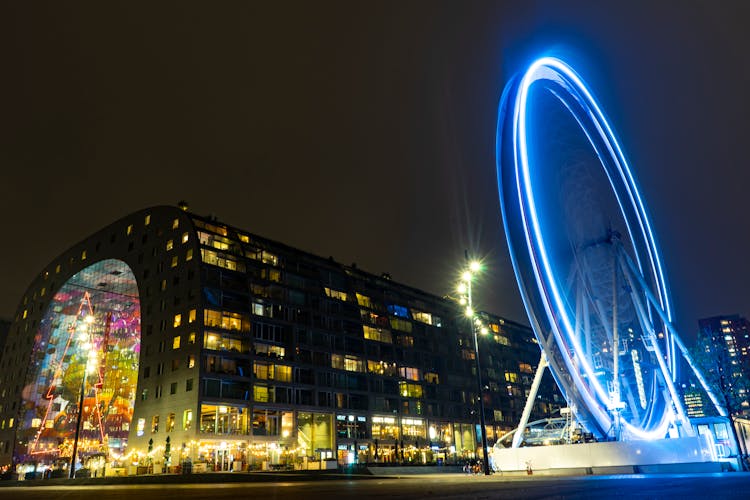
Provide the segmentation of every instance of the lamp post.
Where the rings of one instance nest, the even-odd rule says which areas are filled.
[[[84,401],[86,389],[87,373],[94,370],[96,366],[96,354],[93,350],[92,339],[91,326],[94,320],[94,315],[88,315],[85,319],[84,327],[87,331],[81,334],[79,339],[82,343],[81,347],[86,351],[86,358],[87,362],[84,371],[81,383],[74,439],[70,468],[69,473],[69,478],[75,478],[75,474],[76,456],[78,452],[78,444],[80,435],[82,416],[84,409]]]
[[[481,271],[481,264],[477,261],[469,261],[467,253],[466,258],[469,267],[461,274],[461,282],[458,287],[458,291],[462,296],[461,304],[466,306],[465,313],[470,323],[472,333],[474,342],[478,396],[478,400],[483,457],[483,467],[485,476],[490,474],[487,446],[487,440],[485,424],[485,417],[483,401],[483,388],[481,378],[481,367],[480,363],[477,331],[479,327],[473,306],[472,295],[472,283],[473,277]],[[486,328],[481,328],[482,333],[486,333]]]

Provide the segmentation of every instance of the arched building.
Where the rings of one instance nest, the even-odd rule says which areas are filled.
[[[190,461],[217,470],[267,467],[271,464],[301,465],[330,457],[342,463],[453,460],[476,454],[477,421],[473,342],[468,322],[453,302],[325,258],[321,258],[176,207],[159,206],[137,212],[115,222],[70,248],[40,271],[19,304],[0,361],[0,467],[28,463],[65,469],[76,447],[79,463],[100,457],[118,465]],[[493,315],[482,314],[491,334],[479,339],[489,440],[517,424],[540,352],[529,328]],[[562,403],[550,379],[537,404],[537,415],[544,416]]]

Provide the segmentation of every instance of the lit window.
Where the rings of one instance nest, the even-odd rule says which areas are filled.
[[[43,297],[44,297],[46,293],[46,289],[47,288],[43,287],[40,292],[40,296]]]
[[[144,225],[147,226],[149,225],[151,221],[151,217],[150,215],[146,215],[144,221]]]
[[[394,304],[388,304],[387,307],[388,310],[391,315],[404,318],[409,318],[408,310],[406,307]]]
[[[420,370],[418,368],[406,367],[399,367],[399,375],[404,378],[415,381],[419,381],[421,378]]]
[[[414,309],[412,309],[412,315],[414,320],[430,325],[434,324],[433,323],[433,319],[432,314]]]
[[[178,263],[178,256],[176,255],[172,257],[171,262],[171,266],[172,268],[177,267]]]
[[[177,218],[173,220],[172,229],[177,229],[179,226],[179,219]]]
[[[160,286],[161,291],[165,291],[167,287],[167,283],[166,279],[164,280],[162,280]]]
[[[188,337],[188,344],[195,344],[196,340],[196,334],[195,332],[191,332]]]
[[[152,417],[151,433],[157,433],[159,430],[159,417],[160,416],[156,415]]]
[[[188,249],[186,253],[186,261],[191,261],[193,257],[193,249],[191,248],[192,249]]]
[[[81,260],[86,260],[87,256],[87,251],[85,250],[83,250],[81,254]]]
[[[173,349],[175,350],[180,348],[181,336],[175,336],[173,340]]]
[[[133,226],[131,223],[129,226],[128,224],[126,231],[126,235],[131,235],[133,231]]]
[[[187,430],[191,429],[193,420],[193,411],[191,410],[185,410],[183,413],[183,430]]]
[[[327,287],[324,288],[324,289],[327,296],[338,300],[345,301],[347,300],[347,294],[344,292],[333,289],[331,289]]]
[[[58,264],[55,269],[55,273],[58,274],[59,274],[61,270],[61,266],[62,265]]]
[[[385,343],[392,343],[392,336],[390,331],[385,329],[378,328],[374,328],[369,326],[363,325],[364,337],[365,339],[372,340]]]
[[[144,435],[145,423],[145,418],[139,418],[137,422],[137,436],[142,436]]]
[[[167,251],[171,251],[173,248],[174,244],[172,239],[171,239],[167,241],[166,245],[166,249]]]
[[[195,365],[195,356],[193,355],[189,355],[187,358],[187,368],[193,368]]]
[[[395,317],[391,317],[390,320],[391,328],[397,330],[408,332],[412,332],[413,325],[410,321],[403,319]]]
[[[372,309],[372,306],[371,299],[367,296],[357,293],[356,292],[356,296],[359,306],[368,308]]]
[[[183,244],[187,242],[188,242],[189,238],[189,234],[188,232],[184,232],[182,235],[181,240]]]
[[[174,320],[173,327],[175,328],[179,327],[181,324],[181,314],[177,314],[174,316]]]
[[[269,402],[269,395],[268,388],[269,387],[265,386],[253,385],[253,397],[256,402]]]
[[[193,323],[196,319],[196,313],[197,315],[196,309],[193,309],[189,311],[189,315],[188,320],[189,323]]]
[[[169,413],[168,415],[167,422],[167,426],[166,431],[171,433],[174,429],[175,423],[175,413]]]
[[[418,384],[413,384],[405,382],[399,382],[399,391],[402,397],[422,398],[422,386]]]

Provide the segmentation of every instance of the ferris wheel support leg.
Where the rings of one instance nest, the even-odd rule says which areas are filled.
[[[657,341],[653,325],[651,321],[646,321],[648,317],[646,309],[640,298],[638,293],[632,293],[633,300],[639,315],[648,326],[646,333],[650,338],[663,378],[665,384],[671,397],[673,406],[682,427],[682,432],[689,436],[693,436],[694,432],[685,411],[680,397],[673,382],[672,377],[661,349]],[[631,288],[635,289],[636,282],[645,292],[648,299],[652,300],[653,296],[646,286],[645,282],[640,274],[633,269],[632,264],[627,258],[624,252],[620,252],[621,256],[625,261],[622,265],[623,270],[630,282]],[[663,312],[660,307],[654,304],[655,308],[664,321],[666,315]],[[665,324],[670,324],[666,320]]]
[[[522,441],[525,431],[537,394],[542,378],[545,369],[548,365],[545,353],[541,351],[539,363],[537,367],[535,375],[519,424],[513,437],[512,446],[514,448],[518,448]]]
[[[728,416],[725,407],[719,403],[718,399],[708,384],[700,370],[695,363],[681,339],[677,331],[669,320],[651,291],[647,287],[641,275],[635,271],[634,265],[627,255],[622,252],[626,263],[630,271],[639,281],[649,300],[654,306],[654,308],[670,332],[672,337],[676,343],[689,366],[698,379],[701,385],[711,400],[720,415],[724,417]]]

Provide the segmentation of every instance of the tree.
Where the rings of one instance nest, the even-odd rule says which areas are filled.
[[[167,436],[165,444],[164,453],[164,461],[165,467],[169,465],[171,460],[171,440],[169,436]]]
[[[729,417],[732,433],[739,450],[740,455],[744,454],[735,426],[735,418],[741,415],[748,401],[750,394],[750,381],[742,366],[740,358],[736,352],[730,352],[723,334],[707,328],[699,332],[695,348],[691,354],[717,399],[719,406],[723,407]],[[746,467],[741,456],[740,463],[744,471]]]

